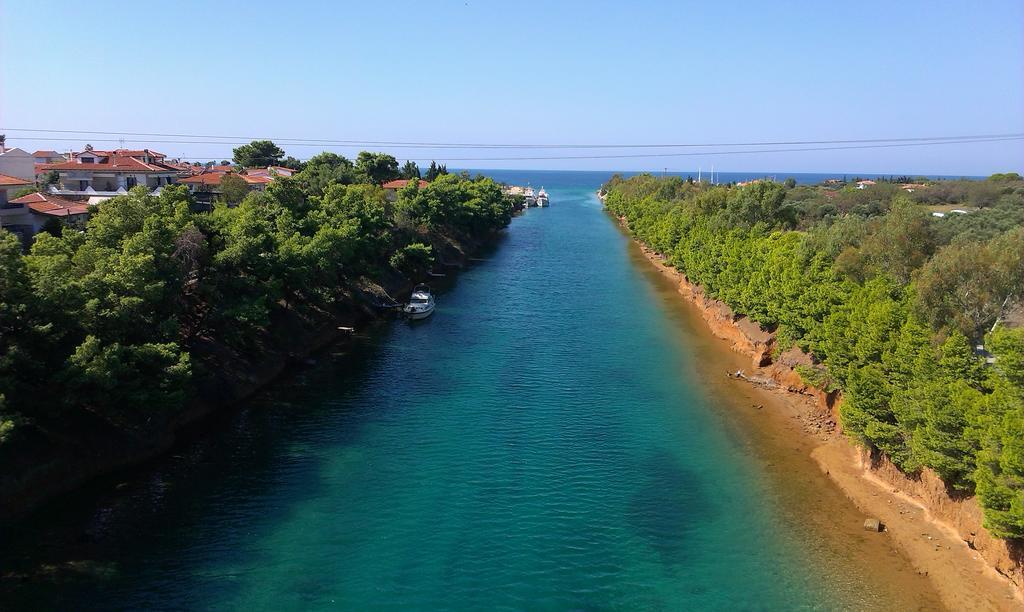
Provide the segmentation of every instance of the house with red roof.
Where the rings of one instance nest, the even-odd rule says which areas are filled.
[[[67,161],[67,158],[61,153],[51,150],[38,150],[31,154],[36,164],[57,163]]]
[[[147,149],[138,150],[120,149],[109,151],[99,151],[87,146],[85,150],[71,154],[71,159],[56,163],[36,164],[34,169],[37,176],[53,171],[58,173],[58,183],[49,190],[57,195],[89,198],[89,203],[96,203],[114,196],[125,194],[130,188],[141,186],[157,193],[163,186],[177,182],[180,169],[163,162],[166,155]]]
[[[196,201],[210,203],[220,192],[220,185],[222,178],[230,174],[237,176],[244,180],[249,187],[250,191],[263,191],[273,180],[272,176],[253,175],[235,172],[233,169],[229,171],[206,171],[194,176],[183,178],[177,182],[188,186]]]
[[[6,206],[12,194],[17,191],[30,187],[34,184],[33,181],[26,180],[21,178],[9,176],[4,174],[0,174],[0,208]]]
[[[56,195],[37,192],[7,201],[0,208],[0,227],[19,235],[25,245],[47,222],[55,219],[69,226],[83,228],[89,216],[89,206],[83,201],[70,200]]]
[[[294,169],[280,166],[269,166],[265,168],[260,167],[248,168],[245,170],[245,174],[251,176],[265,176],[269,177],[278,176],[291,177],[299,171]]]
[[[402,189],[408,186],[412,179],[395,179],[397,180],[388,181],[382,184],[385,194],[388,199],[394,201],[397,197],[397,192]],[[418,179],[418,187],[421,189],[429,185],[429,182],[422,179]]]

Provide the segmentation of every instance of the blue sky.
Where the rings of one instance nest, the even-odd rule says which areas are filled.
[[[468,1],[343,3],[327,2],[37,2],[0,0],[0,121],[11,145],[26,148],[80,149],[84,141],[40,141],[10,128],[31,128],[391,141],[518,143],[652,143],[883,138],[1024,132],[1024,1],[1002,0],[980,3],[928,1],[833,3],[809,2],[494,2]],[[452,167],[691,170],[701,166],[730,171],[832,171],[902,173],[975,174],[1024,169],[1024,141],[926,147],[640,159],[513,161],[449,161]],[[422,160],[559,154],[551,151],[431,150],[381,147],[400,157]],[[174,156],[229,158],[231,145],[154,143],[158,138],[125,137],[125,146],[149,146]],[[302,159],[318,151],[316,147],[284,146]],[[89,140],[98,148],[119,146],[98,136]],[[331,147],[348,155],[363,147]]]

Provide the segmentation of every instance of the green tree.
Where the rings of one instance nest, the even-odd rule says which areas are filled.
[[[50,186],[58,184],[60,179],[59,177],[59,173],[53,170],[50,170],[41,176],[38,181],[41,190],[47,190]]]
[[[45,232],[54,236],[59,236],[63,233],[64,227],[64,223],[59,219],[51,216],[43,225],[40,229],[40,232]]]
[[[390,259],[390,265],[409,278],[414,279],[422,277],[429,271],[434,262],[434,258],[431,246],[420,243],[412,243],[398,250]]]
[[[987,344],[992,353],[998,356],[995,361],[994,368],[1003,377],[1015,388],[1024,391],[1024,329],[1017,328],[1013,329],[1001,326],[989,333]]]
[[[277,165],[295,170],[301,171],[304,167],[304,163],[300,160],[290,155],[280,161]]]
[[[1015,538],[1024,538],[1024,390],[1007,379],[998,378],[993,392],[987,397],[978,420],[981,431],[981,449],[978,454],[975,476],[977,492],[984,510],[984,524],[996,537]]]
[[[21,244],[15,235],[0,229],[0,388],[14,400],[28,395],[33,374],[38,374],[34,366],[33,349],[37,344],[34,332],[33,313],[37,313],[38,305],[34,297],[25,262],[22,257]]]
[[[219,188],[221,200],[230,205],[238,205],[250,192],[248,184],[242,177],[234,173],[227,173],[221,177]]]
[[[393,156],[386,154],[361,151],[356,159],[355,168],[358,173],[365,177],[366,181],[378,185],[388,181],[396,179],[400,177],[398,162]]]
[[[796,185],[780,196],[777,184],[759,183],[741,188],[699,185],[643,174],[626,179],[617,176],[602,187],[606,209],[623,219],[632,235],[666,258],[712,296],[775,332],[780,350],[794,344],[811,352],[818,363],[813,377],[843,390],[840,410],[844,431],[910,473],[927,467],[936,471],[949,488],[961,494],[978,493],[988,526],[998,537],[1024,538],[1024,331],[996,327],[985,342],[996,358],[990,368],[972,350],[972,344],[1019,300],[1024,281],[1024,221],[1024,191],[1015,179],[984,181],[943,181],[939,187],[917,190],[940,203],[972,201],[989,208],[939,223],[891,183],[860,190],[851,188],[825,197]],[[428,220],[445,219],[443,206],[421,195],[420,210]]]
[[[39,192],[41,188],[33,186],[23,188],[12,193],[9,197],[10,200],[16,199],[24,196]]]
[[[905,197],[898,197],[892,201],[892,208],[883,218],[877,229],[864,240],[862,251],[876,272],[889,275],[902,284],[908,284],[912,274],[930,258],[935,249],[935,237],[930,216],[919,206]]]
[[[785,190],[782,185],[773,181],[760,181],[742,188],[728,190],[725,211],[727,222],[733,225],[752,226],[757,223],[765,223],[771,226],[791,227],[796,221],[797,208],[785,202]]]
[[[1009,300],[1020,293],[1024,283],[1024,228],[1017,228],[982,244],[968,241],[959,241],[941,248],[921,269],[916,280],[916,309],[936,328],[953,328],[971,338],[980,338],[997,320]]]
[[[425,180],[429,181],[433,181],[439,176],[444,174],[448,174],[446,166],[437,164],[436,162],[432,160],[427,172],[425,176]]]
[[[233,149],[233,157],[234,163],[243,168],[254,167],[264,167],[272,165],[279,165],[284,157],[285,152],[270,140],[257,140]],[[221,162],[225,164],[228,162]]]
[[[324,152],[313,157],[306,163],[302,171],[298,173],[295,177],[310,196],[321,196],[331,184],[337,183],[342,184],[349,184],[356,181],[354,164],[345,157],[329,152]]]
[[[407,179],[417,179],[421,178],[420,170],[417,164],[411,160],[407,160],[400,170],[400,178]]]

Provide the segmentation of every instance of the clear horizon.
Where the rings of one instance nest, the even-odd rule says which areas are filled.
[[[406,142],[598,144],[736,142],[896,138],[1024,133],[1024,2],[997,0],[981,10],[927,2],[861,3],[855,9],[799,1],[768,7],[747,1],[721,6],[648,2],[644,6],[584,3],[494,5],[472,2],[442,2],[425,11],[422,4],[402,3],[384,14],[375,6],[345,6],[314,2],[280,11],[277,4],[253,2],[243,11],[211,13],[203,3],[183,2],[170,12],[161,5],[133,5],[130,20],[106,41],[94,33],[111,31],[107,19],[123,7],[110,1],[61,5],[62,19],[52,19],[52,7],[33,3],[0,3],[0,132],[6,132],[9,146],[28,150],[145,147],[193,160],[229,159],[234,144],[159,142],[166,137],[54,134],[51,141],[15,129],[79,130]],[[360,150],[378,150],[425,165],[431,160],[480,169],[687,172],[698,167],[734,172],[974,176],[1024,170],[1024,148],[1020,140],[869,149],[636,158],[472,161],[482,158],[637,154],[638,150],[502,150],[368,146],[319,147],[280,144],[300,160],[324,149],[351,156]],[[47,23],[45,45],[30,24]],[[181,40],[201,41],[196,48],[181,48]]]

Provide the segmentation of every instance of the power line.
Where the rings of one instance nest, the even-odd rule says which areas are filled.
[[[954,141],[915,143],[901,143],[869,145],[823,147],[812,147],[723,151],[708,151],[700,152],[609,155],[575,156],[491,157],[465,158],[467,157],[437,158],[433,160],[444,163],[455,161],[522,161],[555,160],[606,159],[669,157],[706,156],[763,153],[806,152],[840,150],[927,146],[936,145],[962,144],[1024,140],[1024,136],[996,138]],[[211,156],[175,156],[179,159],[193,159],[210,160]]]
[[[444,163],[455,161],[461,162],[492,161],[522,161],[555,160],[608,159],[664,157],[707,156],[760,153],[804,152],[858,149],[863,149],[958,144],[962,144],[1024,140],[1024,136],[1014,137],[982,139],[959,141],[915,143],[901,143],[872,145],[773,149],[726,151],[694,152],[659,154],[636,154],[614,155],[578,156],[497,157],[467,158],[437,158],[433,160]],[[210,160],[211,156],[175,156],[179,159]]]
[[[539,161],[605,159],[656,158],[700,156],[714,156],[761,153],[809,152],[822,151],[908,147],[997,142],[1024,140],[1024,135],[1008,135],[1000,137],[986,137],[971,139],[944,140],[938,141],[892,142],[856,145],[762,149],[753,149],[718,151],[600,155],[515,156],[511,157],[434,157],[435,161],[444,162],[509,161]],[[146,143],[173,144],[233,144],[221,142],[169,141],[145,141]],[[211,156],[170,156],[182,159],[199,159],[210,160]],[[308,146],[357,148],[357,145],[304,145]],[[92,139],[98,142],[107,142],[103,139]]]
[[[775,152],[790,152],[876,148],[884,148],[914,146],[927,146],[943,144],[967,144],[981,142],[1004,142],[1014,140],[1024,140],[1024,135],[1002,138],[987,138],[933,142],[901,142],[885,144],[870,144],[843,146],[824,146],[785,148],[778,148],[676,152],[672,154],[639,154],[608,156],[547,156],[491,158],[434,158],[436,162],[504,162],[527,161],[589,160],[613,160],[655,158],[676,158],[714,156],[725,156],[751,154],[775,154]],[[180,160],[212,160],[211,156],[171,156]]]
[[[273,140],[278,144],[290,146],[322,146],[326,145],[347,146],[381,145],[397,148],[478,148],[501,149],[599,149],[662,148],[692,148],[730,146],[784,146],[895,143],[899,142],[966,141],[995,138],[1024,137],[1024,133],[982,134],[974,135],[913,137],[860,139],[733,142],[704,143],[596,144],[578,144],[466,143],[357,140],[234,136],[104,131],[70,130],[27,128],[12,128],[0,127],[2,131],[48,134],[83,134],[103,136],[133,136],[167,138],[187,138],[191,140],[147,140],[146,142],[161,144],[202,144],[241,145],[253,140]],[[83,142],[88,141],[115,142],[121,139],[85,138],[68,138],[42,136],[23,138],[34,140]],[[191,139],[218,139],[214,140],[195,140]]]
[[[920,142],[845,146],[768,149],[721,151],[710,151],[675,153],[656,153],[611,155],[567,156],[500,157],[476,158],[451,158],[439,159],[436,161],[502,161],[525,160],[529,161],[544,160],[618,159],[635,158],[655,158],[722,155],[765,153],[800,152],[881,148],[941,145],[1024,140],[1024,135],[1013,137],[933,142]]]

